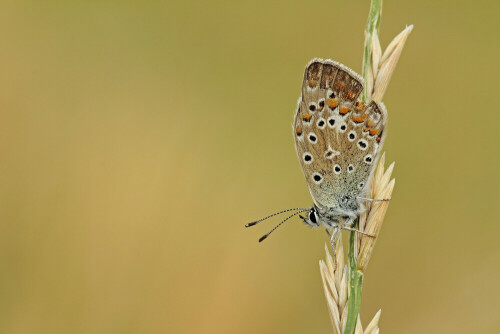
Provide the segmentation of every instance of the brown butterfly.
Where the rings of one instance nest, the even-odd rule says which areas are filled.
[[[293,133],[296,151],[314,204],[311,208],[295,208],[282,211],[245,225],[248,227],[281,213],[292,211],[296,211],[258,240],[262,241],[279,226],[289,219],[303,212],[308,211],[307,217],[298,216],[309,226],[314,227],[325,226],[333,247],[340,229],[357,231],[352,226],[358,216],[366,210],[364,202],[378,200],[366,198],[369,184],[385,138],[384,129],[387,123],[387,112],[383,103],[372,101],[367,105],[358,99],[364,87],[363,79],[355,72],[343,65],[334,61],[314,58],[306,67],[302,84],[302,94],[299,99],[293,125]]]

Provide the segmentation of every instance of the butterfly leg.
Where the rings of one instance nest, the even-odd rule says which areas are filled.
[[[355,219],[351,217],[347,217],[343,224],[341,225],[341,229],[347,229],[348,227],[352,227],[355,222]]]
[[[342,224],[341,229],[350,231],[354,231],[361,234],[371,237],[375,237],[375,236],[361,231],[352,227],[355,221],[353,218],[350,217]]]
[[[328,235],[330,238],[330,242],[332,250],[334,260],[335,264],[335,270],[336,268],[337,259],[336,256],[336,243],[338,239],[339,228],[338,227],[334,227],[333,229],[333,233],[329,233],[331,232],[327,229],[325,230]]]
[[[361,231],[354,228],[349,227],[345,226],[343,226],[342,229],[350,231],[353,231],[361,234],[364,235],[375,238],[375,235],[372,235]]]
[[[357,197],[357,199],[369,202],[375,202],[390,201],[391,199],[392,198],[380,199],[373,199],[361,197]]]

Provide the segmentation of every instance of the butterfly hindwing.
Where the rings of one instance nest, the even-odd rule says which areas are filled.
[[[385,108],[381,103],[371,102],[368,106],[357,100],[363,88],[363,80],[359,75],[341,64],[330,60],[313,59],[306,68],[302,85],[302,95],[299,100],[294,122],[294,137],[297,154],[312,197],[317,206],[326,207],[336,207],[341,196],[358,196],[365,191],[380,151],[384,136],[384,129],[387,119]]]

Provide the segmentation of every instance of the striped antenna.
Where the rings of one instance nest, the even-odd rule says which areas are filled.
[[[275,213],[263,218],[253,222],[249,223],[246,224],[245,227],[250,227],[255,225],[267,219],[280,214],[291,211],[300,210],[301,210],[300,212],[306,211],[309,209],[303,208],[291,208],[293,209],[289,209],[285,210]]]
[[[270,231],[266,234],[262,236],[259,240],[259,242],[262,242],[264,240],[274,231],[285,222],[296,215],[299,215],[297,214],[310,210],[308,209],[302,209],[302,211],[297,212],[291,215],[285,219],[277,225]]]

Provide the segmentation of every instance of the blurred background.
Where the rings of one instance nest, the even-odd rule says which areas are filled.
[[[312,57],[332,58],[360,72],[368,1],[213,1],[209,2],[99,1],[3,1],[0,7],[0,207],[0,333],[328,333],[332,332],[317,262],[324,257],[325,231],[306,228],[298,219],[288,223],[260,245],[256,240],[279,221],[269,221],[246,231],[243,224],[281,209],[312,204],[294,149],[291,124],[305,66]],[[391,116],[385,148],[387,164],[395,160],[396,189],[365,279],[361,317],[365,325],[382,308],[381,329],[384,333],[496,333],[500,324],[500,234],[499,115],[496,99],[499,87],[498,1],[475,1],[463,3],[455,1],[385,1],[381,29],[382,48],[408,24],[415,24],[384,99]]]

